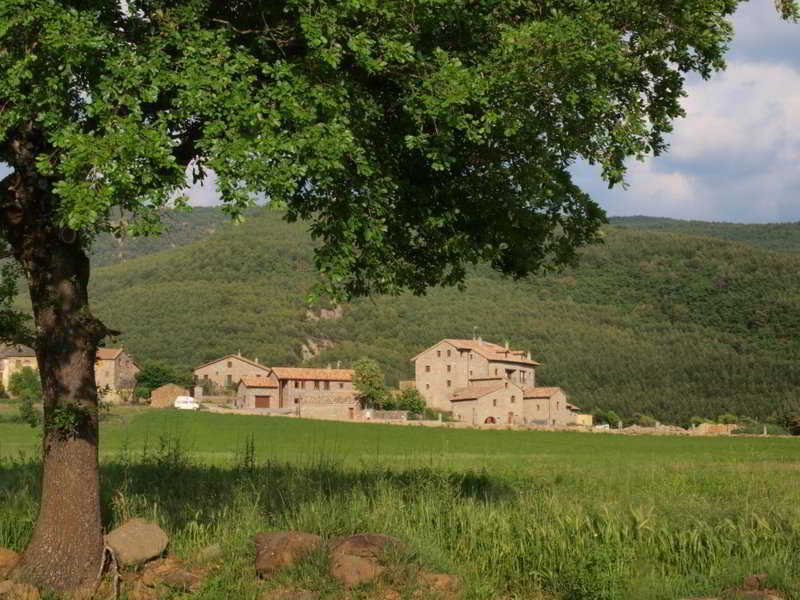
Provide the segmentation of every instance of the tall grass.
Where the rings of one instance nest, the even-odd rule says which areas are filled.
[[[770,585],[784,590],[789,598],[800,598],[800,576],[796,561],[800,543],[800,508],[781,496],[757,493],[762,480],[742,468],[739,480],[719,477],[709,470],[692,478],[680,469],[648,472],[636,479],[626,478],[624,471],[613,466],[597,474],[566,463],[559,474],[545,478],[524,474],[495,473],[483,467],[455,468],[434,460],[423,466],[377,458],[358,464],[342,460],[332,453],[313,453],[277,460],[257,450],[253,438],[245,438],[231,459],[212,463],[191,453],[181,438],[163,435],[134,451],[125,443],[102,462],[104,517],[110,528],[135,515],[153,520],[170,532],[172,551],[190,562],[203,546],[220,542],[225,552],[224,566],[210,578],[198,598],[257,598],[261,592],[254,575],[249,537],[262,530],[296,529],[328,537],[367,531],[394,535],[408,542],[407,562],[457,574],[464,583],[464,598],[558,598],[566,600],[670,599],[719,593],[753,572],[768,571]],[[0,545],[21,549],[30,537],[38,498],[39,463],[31,457],[0,458]],[[325,558],[321,556],[281,577],[289,583],[313,588],[328,598],[344,597],[344,592],[327,577]],[[674,489],[673,502],[648,494],[648,482],[653,493]],[[613,494],[626,488],[636,492],[614,501]],[[727,504],[712,508],[716,498],[727,498]],[[696,495],[712,498],[703,504]]]

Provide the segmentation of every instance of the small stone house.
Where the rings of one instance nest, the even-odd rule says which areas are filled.
[[[27,366],[37,370],[38,366],[35,352],[32,348],[22,345],[0,345],[0,380],[5,390],[7,390],[10,382],[11,375]]]
[[[236,408],[259,409],[271,409],[278,408],[278,380],[273,376],[262,376],[245,376],[240,379],[237,386],[237,393],[235,403]]]
[[[114,403],[127,402],[131,401],[136,383],[136,375],[140,370],[130,355],[121,348],[98,348],[95,365],[95,375],[97,387],[102,396],[102,400]]]
[[[461,389],[450,395],[451,410],[456,420],[473,425],[494,424],[522,424],[525,418],[524,411],[523,389],[516,384],[498,377],[472,381],[470,386]]]
[[[168,383],[152,390],[150,396],[150,406],[157,408],[169,408],[174,406],[175,399],[179,396],[190,396],[189,391],[182,387],[172,383]]]
[[[348,398],[352,400],[355,394],[353,386],[353,371],[348,369],[295,368],[290,367],[273,367],[270,374],[278,381],[278,408],[291,408],[306,403],[332,402],[338,398]]]
[[[212,393],[234,388],[243,377],[259,375],[265,377],[269,375],[270,369],[265,365],[259,363],[258,359],[252,360],[238,353],[224,356],[206,363],[193,370],[195,380],[198,385],[209,385],[212,389]]]
[[[564,390],[559,387],[549,387],[531,388],[525,387],[524,392],[524,410],[527,424],[550,426],[561,426],[578,424],[577,412],[579,409],[568,402]]]

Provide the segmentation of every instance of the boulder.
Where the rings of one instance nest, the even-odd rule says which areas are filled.
[[[161,556],[170,541],[164,531],[158,525],[138,518],[128,521],[105,536],[106,543],[115,553],[117,561],[120,566],[129,566],[138,565]]]
[[[360,534],[333,539],[329,546],[331,557],[331,575],[348,588],[375,579],[385,570],[381,563],[386,552],[393,548],[402,548],[402,543],[397,538],[376,534]]]
[[[170,557],[164,559],[160,559],[147,564],[141,572],[140,580],[145,586],[152,587],[164,586],[172,589],[186,592],[198,590],[202,585],[204,579],[195,572],[187,569],[183,566],[181,562],[174,558]]]
[[[0,600],[40,600],[41,598],[39,591],[32,585],[10,581],[0,582]]]
[[[0,547],[0,579],[5,578],[18,564],[21,558],[19,554],[7,548]]]
[[[256,560],[255,565],[258,575],[263,578],[270,577],[280,570],[294,565],[312,552],[321,547],[322,541],[319,536],[307,533],[291,531],[283,532],[266,532],[257,534],[254,538],[256,549]]]
[[[346,587],[352,587],[376,579],[385,569],[376,559],[346,554],[341,554],[332,557],[330,570],[331,576],[340,582]]]

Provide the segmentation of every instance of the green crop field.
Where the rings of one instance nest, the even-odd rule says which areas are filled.
[[[632,599],[670,599],[719,594],[753,573],[768,572],[770,585],[783,591],[787,598],[800,598],[800,509],[797,475],[800,468],[800,440],[788,438],[690,438],[574,433],[454,430],[134,409],[118,409],[101,427],[105,519],[110,527],[134,515],[157,520],[172,537],[172,550],[189,563],[199,548],[219,541],[227,555],[222,568],[210,577],[198,598],[259,598],[264,588],[255,579],[250,535],[262,530],[299,529],[329,536],[367,531],[391,534],[409,542],[412,563],[455,574],[463,581],[463,598]],[[38,493],[37,431],[13,421],[14,409],[0,404],[0,546],[22,549],[31,533]],[[324,556],[286,573],[273,583],[301,585],[328,598],[381,597],[369,586],[347,595],[327,576]]]

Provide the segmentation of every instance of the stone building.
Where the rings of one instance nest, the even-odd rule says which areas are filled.
[[[212,389],[212,393],[227,390],[232,390],[243,377],[259,375],[265,377],[269,375],[270,369],[265,365],[259,363],[258,359],[252,360],[242,356],[240,352],[236,354],[230,354],[208,362],[198,367],[193,370],[195,380],[198,385],[207,385]]]
[[[38,365],[35,353],[33,349],[23,345],[0,345],[0,380],[5,390],[7,390],[10,382],[11,375],[16,372],[27,366],[37,370]]]
[[[523,424],[525,420],[524,410],[523,389],[518,385],[508,380],[499,377],[485,379],[473,382],[468,386],[460,389],[450,396],[451,410],[455,419],[472,425],[493,424]]]
[[[273,367],[269,373],[278,380],[278,408],[287,408],[292,407],[313,401],[332,400],[341,397],[352,399],[354,395],[353,380],[353,371],[349,369],[329,369],[311,368]]]
[[[121,348],[98,348],[95,365],[95,375],[97,387],[102,396],[102,400],[113,403],[128,402],[132,399],[136,381],[136,375],[140,370],[130,355]]]
[[[101,394],[104,401],[117,403],[131,401],[136,382],[136,374],[140,370],[133,359],[121,348],[98,348],[95,365],[95,377],[98,390]],[[11,375],[26,366],[38,370],[38,364],[35,353],[32,349],[26,346],[3,346],[0,350],[0,375],[3,385],[7,388]]]
[[[447,411],[451,410],[450,403],[451,396],[458,390],[472,386],[472,381],[485,380],[499,377],[520,386],[535,386],[535,367],[540,364],[533,360],[529,352],[510,349],[507,344],[503,346],[481,340],[444,339],[411,359],[415,364],[416,387],[430,408]]]
[[[580,420],[576,414],[579,409],[568,402],[564,390],[559,387],[548,387],[532,388],[526,387],[523,394],[524,412],[527,423],[535,425],[558,426],[579,424]]]
[[[173,407],[175,399],[179,396],[191,396],[188,390],[178,385],[172,383],[168,383],[152,390],[150,396],[150,407],[165,408]]]
[[[237,388],[237,394],[235,402],[236,408],[245,408],[249,409],[260,408],[269,409],[280,408],[278,398],[278,379],[271,375],[267,376],[245,376],[240,379]]]

